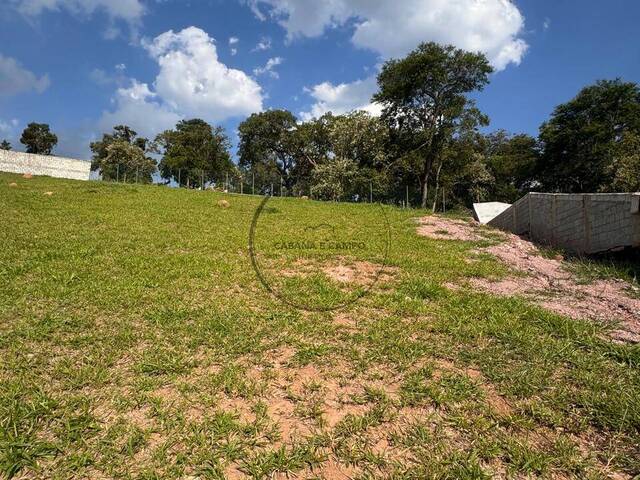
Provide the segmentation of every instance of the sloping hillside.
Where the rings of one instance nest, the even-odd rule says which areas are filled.
[[[0,174],[0,476],[20,478],[301,478],[479,478],[483,476],[611,477],[630,478],[640,472],[640,351],[636,345],[611,341],[614,323],[569,318],[547,310],[521,295],[496,296],[473,285],[510,278],[516,272],[489,250],[505,241],[505,236],[487,228],[463,226],[471,236],[452,240],[445,224],[419,235],[416,211],[369,205],[334,204],[274,197],[258,211],[262,198],[156,187],[68,181]],[[253,230],[253,263],[248,244]]]

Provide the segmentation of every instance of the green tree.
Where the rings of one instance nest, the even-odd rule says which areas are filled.
[[[617,146],[614,152],[614,159],[611,165],[609,174],[612,178],[611,190],[621,192],[640,192],[640,134],[633,132],[627,132],[623,137]]]
[[[388,128],[377,118],[363,111],[354,111],[343,115],[335,115],[330,112],[318,118],[296,125],[295,129],[290,130],[289,149],[294,161],[292,175],[294,182],[294,191],[305,192],[311,191],[314,196],[335,199],[336,195],[343,199],[368,198],[370,189],[375,184],[376,198],[380,198],[381,194],[386,194],[388,177],[386,170],[388,157],[386,149],[389,142]],[[341,170],[350,176],[348,182],[329,183],[327,179]],[[328,187],[332,183],[335,187]]]
[[[290,112],[286,110],[269,110],[267,111],[253,114],[241,123],[238,128],[240,140],[238,149],[240,166],[247,170],[255,170],[258,165],[263,172],[275,172],[282,179],[287,190],[291,191],[295,183],[295,172],[296,164],[301,155],[299,137],[297,133],[298,128],[296,117]]]
[[[370,194],[378,199],[386,198],[394,188],[393,180],[400,178],[394,174],[390,158],[389,150],[390,144],[389,130],[386,125],[377,118],[364,111],[354,111],[344,115],[335,116],[328,129],[328,135],[331,157],[352,161],[356,169],[354,174],[350,175],[349,182],[345,184],[343,195],[349,198],[367,199]]]
[[[385,63],[378,77],[379,91],[372,98],[383,105],[382,119],[390,126],[401,153],[408,154],[418,153],[422,160],[419,176],[422,206],[426,208],[429,182],[434,164],[438,163],[444,150],[465,117],[465,111],[473,107],[466,94],[473,91],[482,90],[489,80],[488,76],[493,71],[484,54],[467,52],[451,46],[442,46],[431,42],[421,44],[405,58],[400,60],[392,59]],[[477,119],[484,121],[486,117],[475,115]]]
[[[498,201],[512,203],[529,191],[536,185],[535,176],[535,170],[540,158],[541,150],[538,140],[526,134],[511,135],[503,130],[499,130],[484,137],[486,161],[488,169],[494,178],[495,182],[491,192],[491,199]]]
[[[436,156],[433,165],[435,172],[434,181],[432,211],[436,210],[437,203],[447,193],[440,190],[447,188],[441,178],[443,170],[450,173],[453,178],[464,174],[470,167],[471,163],[484,165],[484,156],[473,149],[481,135],[477,132],[479,125],[488,125],[488,118],[469,102],[468,106],[462,110],[460,117],[456,120],[455,125],[450,131],[450,137],[443,142],[440,154]],[[458,161],[452,163],[452,159],[456,154],[459,156]],[[470,196],[478,201],[478,195]]]
[[[336,116],[329,127],[328,136],[330,148],[334,156],[352,160],[361,168],[370,167],[383,168],[388,160],[387,151],[389,140],[389,130],[379,119],[364,111],[355,111],[344,115]]]
[[[125,125],[118,125],[113,128],[113,132],[109,134],[103,134],[102,140],[90,143],[90,148],[93,153],[91,167],[92,171],[100,171],[103,180],[122,180],[126,178],[130,181],[135,181],[137,172],[138,181],[145,182],[150,182],[155,171],[155,163],[151,158],[144,156],[148,151],[148,139],[137,136],[137,132]],[[109,147],[113,144],[120,144],[117,150],[126,160],[125,150],[122,143],[128,144],[136,149],[126,149],[130,158],[136,161],[129,161],[123,160],[120,166],[112,162],[119,157],[113,156],[107,160],[109,153]],[[141,158],[137,149],[142,153]]]
[[[349,190],[349,186],[358,174],[358,169],[357,165],[353,160],[342,158],[333,158],[319,165],[313,169],[312,178],[313,184],[311,187],[311,195],[315,198],[326,200],[340,201]]]
[[[487,166],[484,155],[475,152],[463,165],[457,176],[457,182],[465,186],[464,190],[467,198],[466,202],[467,206],[471,202],[479,202],[488,200],[492,187],[495,182],[495,178]]]
[[[103,179],[114,179],[119,178],[120,181],[127,182],[134,182],[151,183],[153,174],[156,170],[156,165],[154,160],[146,156],[143,150],[138,146],[132,144],[125,140],[115,140],[106,146],[106,154],[99,164],[99,169]]]
[[[12,150],[12,147],[10,142],[5,139],[1,142],[0,143],[0,150],[8,150],[6,151]]]
[[[48,124],[42,124],[31,122],[24,130],[21,137],[20,142],[26,146],[27,153],[46,155],[51,155],[53,149],[58,141],[57,136],[51,132]]]
[[[193,187],[199,186],[203,188],[206,182],[220,182],[224,174],[233,171],[233,166],[229,152],[230,142],[222,127],[213,127],[203,120],[199,119],[192,119],[179,121],[174,130],[168,130],[158,135],[154,142],[156,151],[163,155],[159,165],[160,174],[165,179],[178,182],[180,186]]]
[[[331,149],[330,131],[337,118],[330,112],[316,118],[296,125],[295,129],[290,131],[288,140],[289,150],[294,160],[291,176],[293,185],[293,192],[299,194],[308,194],[313,183],[313,170],[328,160],[332,156]]]
[[[549,191],[558,191],[572,193],[606,191],[612,188],[615,171],[611,166],[614,162],[618,145],[627,133],[639,134],[640,130],[640,89],[637,84],[616,79],[599,81],[594,85],[585,88],[572,100],[556,107],[549,121],[541,125],[540,138],[544,146],[544,152],[540,159],[537,170],[544,188]]]

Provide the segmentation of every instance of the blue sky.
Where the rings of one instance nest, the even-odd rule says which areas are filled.
[[[620,77],[629,81],[640,82],[640,45],[637,27],[640,17],[640,2],[633,0],[515,0],[237,0],[0,0],[0,139],[8,138],[18,150],[20,132],[29,121],[49,123],[60,141],[55,153],[89,159],[88,143],[118,123],[126,123],[150,138],[181,118],[200,117],[225,127],[235,144],[237,124],[251,112],[271,108],[287,108],[303,119],[331,110],[340,113],[358,107],[375,113],[378,109],[368,101],[375,88],[375,74],[383,60],[404,55],[421,41],[432,40],[486,53],[496,70],[487,89],[475,96],[480,108],[492,118],[490,128],[534,134],[556,105],[573,97],[579,89],[599,79]]]

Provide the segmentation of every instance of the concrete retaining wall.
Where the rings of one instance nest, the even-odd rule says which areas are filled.
[[[575,253],[595,253],[625,247],[640,247],[640,193],[586,194],[560,194],[530,193],[523,197],[502,213],[487,223],[489,225],[521,235],[526,234],[534,241],[561,247]]]
[[[53,177],[83,180],[88,180],[90,175],[90,162],[81,160],[52,156],[38,155],[13,151],[0,150],[0,171],[15,173],[30,173],[34,175],[44,175]]]

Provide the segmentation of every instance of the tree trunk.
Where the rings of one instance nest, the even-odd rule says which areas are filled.
[[[428,175],[423,173],[420,178],[421,198],[421,208],[426,208],[428,193]]]
[[[435,186],[435,190],[434,201],[432,207],[432,211],[434,214],[436,209],[438,196],[439,182],[439,177],[442,166],[442,162],[440,162],[438,168],[436,172],[436,176],[435,181],[436,181]]]
[[[424,169],[423,169],[421,181],[421,208],[427,208],[428,187],[428,183],[432,166],[432,159],[430,153],[425,159]]]

